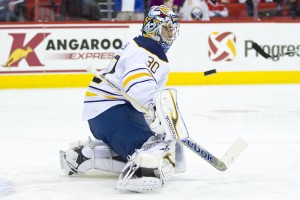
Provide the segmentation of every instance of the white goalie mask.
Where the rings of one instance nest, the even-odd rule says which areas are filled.
[[[170,9],[165,6],[161,5],[162,6],[155,6],[151,7],[147,15],[144,20],[142,31],[143,35],[147,37],[149,37],[158,42],[162,47],[165,52],[167,52],[175,39],[178,37],[179,31],[178,16]],[[163,30],[161,29],[166,29],[166,34],[162,34]]]

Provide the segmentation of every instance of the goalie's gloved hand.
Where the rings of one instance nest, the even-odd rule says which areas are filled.
[[[154,103],[153,102],[149,102],[151,103],[148,103],[148,109],[149,111],[146,115],[145,113],[145,118],[147,123],[152,131],[156,134],[164,134],[165,132],[163,127],[161,123],[157,113],[156,111],[156,107]]]

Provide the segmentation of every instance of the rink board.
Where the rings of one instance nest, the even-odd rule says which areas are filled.
[[[289,51],[294,51],[300,49],[300,42],[298,38],[300,26],[296,23],[213,23],[181,23],[179,38],[175,41],[168,53],[168,57],[171,64],[168,85],[200,85],[223,84],[255,84],[300,83],[300,69],[299,62],[300,52],[274,60],[267,60],[258,55],[251,47],[251,41],[255,41],[264,48],[266,52],[273,55]],[[0,88],[40,88],[63,87],[86,87],[93,77],[85,72],[86,65],[92,65],[100,69],[105,68],[109,63],[115,52],[129,40],[140,33],[140,23],[57,24],[53,23],[41,24],[34,24],[14,24],[0,25],[1,46],[0,51]],[[203,72],[211,69],[216,69],[218,73],[208,76],[204,76]]]

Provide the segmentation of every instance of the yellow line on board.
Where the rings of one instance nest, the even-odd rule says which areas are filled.
[[[204,76],[203,72],[174,72],[170,74],[169,79],[167,83],[169,85],[214,85],[237,84],[283,84],[300,83],[300,71],[257,71],[253,72],[218,72],[214,74],[208,76]]]
[[[89,84],[93,77],[93,75],[89,74],[37,74],[33,75],[0,75],[0,87],[1,89],[8,88],[52,88],[73,87],[88,87]]]
[[[171,72],[168,80],[167,85],[171,86],[200,85],[214,85],[237,84],[281,84],[300,83],[300,71],[257,71],[253,72],[218,72],[214,74],[208,76],[204,76],[203,72]],[[30,75],[0,75],[0,89],[21,88],[51,88],[74,87],[87,87],[92,79],[94,75],[86,74],[34,74]]]

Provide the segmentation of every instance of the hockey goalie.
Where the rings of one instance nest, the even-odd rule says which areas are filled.
[[[88,121],[90,131],[95,139],[84,142],[73,142],[69,150],[60,151],[60,161],[62,170],[69,176],[84,175],[93,170],[104,172],[111,172],[119,174],[116,188],[120,190],[134,192],[148,192],[160,190],[164,187],[171,176],[176,172],[182,172],[186,170],[183,145],[220,171],[225,171],[248,145],[241,138],[233,144],[221,159],[214,156],[191,138],[190,138],[178,108],[176,90],[165,88],[169,72],[169,62],[166,54],[178,35],[179,30],[178,19],[172,10],[164,6],[152,6],[145,18],[142,29],[142,35],[136,37],[118,50],[109,65],[99,72],[90,68],[94,76],[86,92],[84,103],[83,119]]]
[[[178,113],[172,104],[167,104],[165,100],[172,101],[171,93],[167,90],[163,90],[167,81],[169,70],[169,62],[166,54],[173,42],[178,36],[179,28],[177,15],[170,9],[164,6],[152,6],[145,18],[142,29],[142,35],[136,37],[116,52],[115,56],[107,67],[100,72],[103,77],[116,85],[122,92],[118,92],[113,88],[95,75],[87,90],[84,103],[83,119],[88,121],[91,133],[95,139],[84,142],[76,142],[72,144],[70,149],[60,152],[61,169],[68,175],[88,174],[92,170],[119,173],[119,179],[117,183],[117,189],[124,191],[139,192],[147,192],[159,190],[165,186],[168,180],[175,171],[185,171],[185,162],[182,147],[172,136],[162,116],[169,112],[173,115]],[[147,108],[146,115],[141,107],[131,103],[121,93],[125,93],[133,98],[143,107]],[[162,90],[165,95],[161,95]]]
[[[61,167],[66,175],[88,175],[90,171],[111,172],[120,174],[117,184],[117,189],[134,192],[151,192],[159,190],[165,186],[168,179],[176,172],[185,172],[186,166],[184,152],[181,144],[172,139],[171,132],[166,129],[168,121],[164,119],[160,120],[161,116],[168,115],[175,116],[178,124],[182,124],[181,117],[179,112],[172,102],[176,99],[176,89],[164,89],[156,94],[156,100],[157,106],[151,103],[151,108],[155,117],[153,119],[146,115],[144,119],[148,123],[152,134],[140,149],[135,149],[134,154],[126,156],[127,161],[119,154],[101,140],[91,140],[74,142],[70,144],[70,149],[66,151],[60,151],[60,157]],[[186,136],[185,128],[180,136]],[[130,142],[126,145],[130,146]]]

